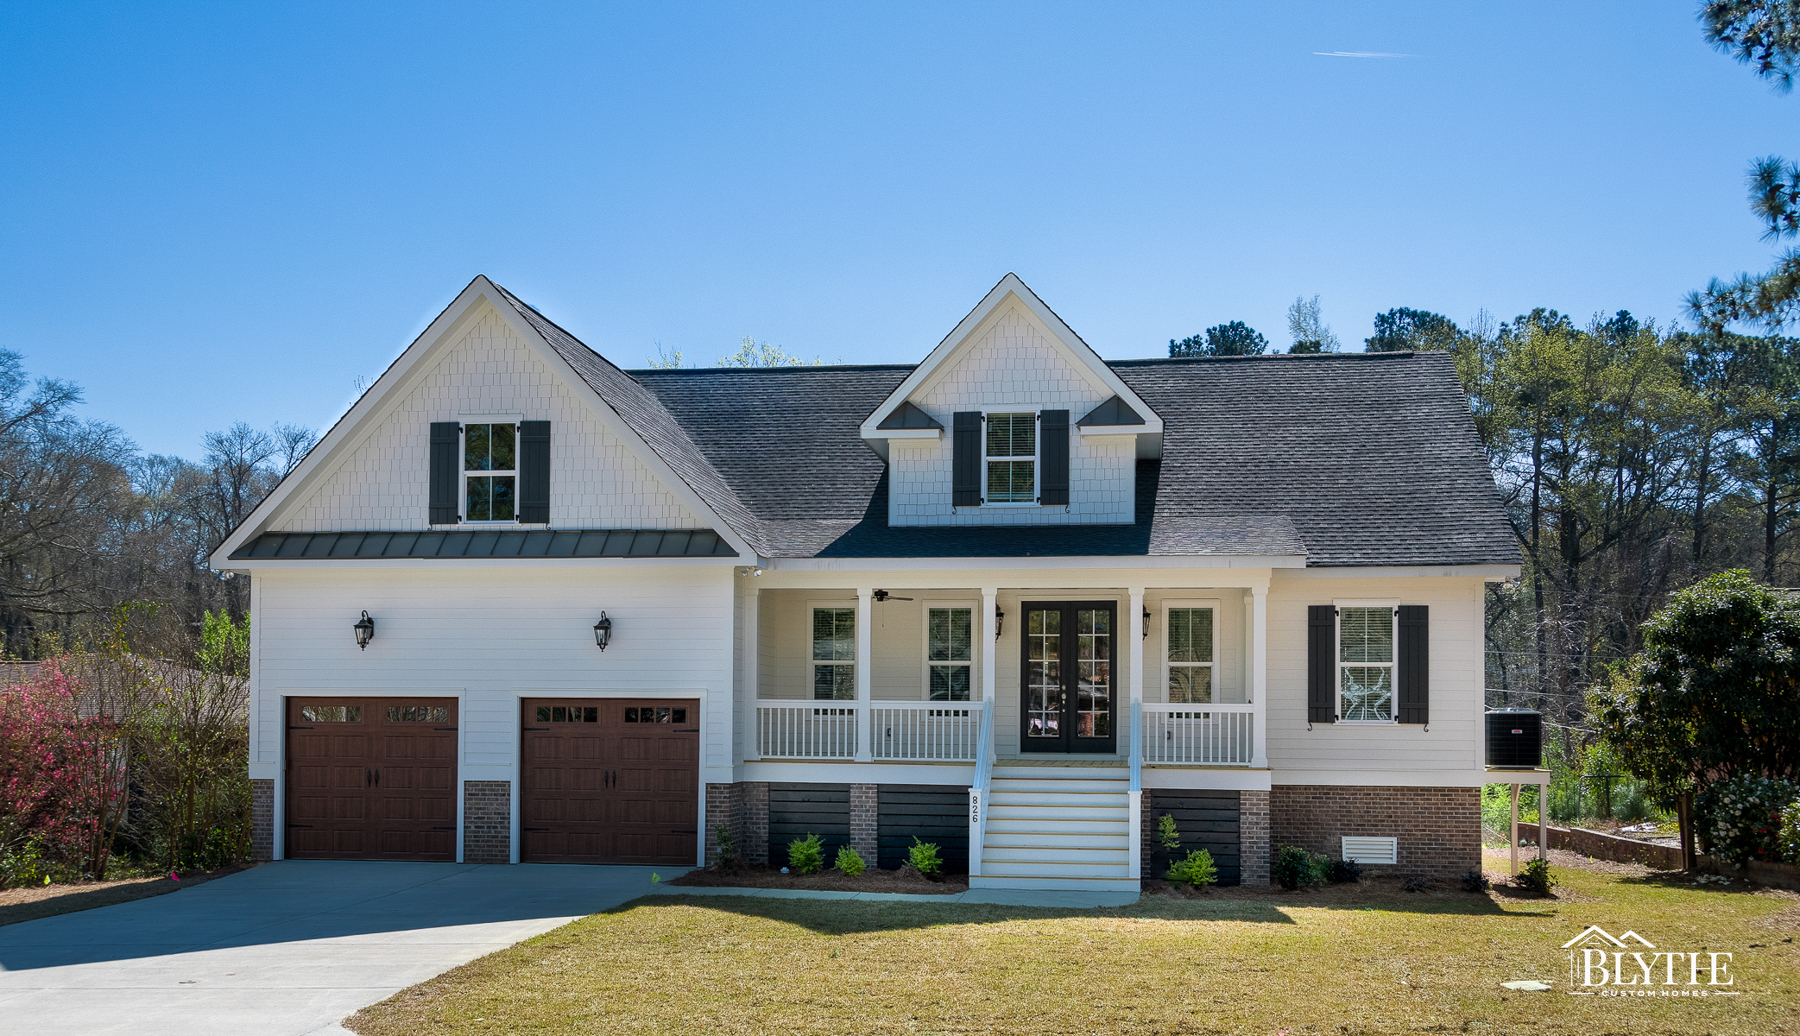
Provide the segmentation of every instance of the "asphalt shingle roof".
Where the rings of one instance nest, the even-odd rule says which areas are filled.
[[[759,534],[768,557],[1307,554],[1309,566],[1517,563],[1519,559],[1449,355],[1395,354],[1118,361],[1109,365],[1165,420],[1163,459],[1139,463],[1138,521],[1134,524],[987,528],[887,526],[885,465],[857,436],[858,425],[911,372],[908,366],[633,371],[630,375],[653,393],[761,522]]]
[[[1131,525],[888,527],[886,465],[858,435],[859,426],[914,368],[900,365],[623,371],[509,293],[506,300],[720,517],[767,557],[947,557],[1097,555],[1306,555],[1309,567],[1519,563],[1518,547],[1506,522],[1450,356],[1443,353],[1338,354],[1114,361],[1108,364],[1165,422],[1162,460],[1139,462],[1137,520]]]

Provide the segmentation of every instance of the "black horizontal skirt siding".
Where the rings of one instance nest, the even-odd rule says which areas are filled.
[[[914,838],[937,845],[946,871],[952,873],[968,873],[969,854],[968,790],[966,786],[910,785],[884,784],[878,786],[878,861],[883,869],[896,869],[907,862]]]
[[[849,806],[849,784],[770,782],[769,787],[769,843],[771,863],[778,866],[787,864],[787,845],[810,834],[819,835],[824,848],[824,866],[832,867],[838,848],[850,845]]]
[[[713,530],[496,530],[488,531],[304,533],[265,533],[231,554],[232,559],[469,558],[582,558],[737,556],[736,552]]]
[[[1155,791],[1151,793],[1152,815],[1147,825],[1149,838],[1154,851],[1161,852],[1160,844],[1156,842],[1156,831],[1162,816],[1166,814],[1174,818],[1181,841],[1180,856],[1201,848],[1211,853],[1218,871],[1220,885],[1240,884],[1240,810],[1239,793],[1235,791]]]

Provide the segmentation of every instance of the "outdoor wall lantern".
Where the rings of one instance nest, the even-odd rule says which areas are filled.
[[[365,649],[373,638],[374,628],[374,621],[366,610],[362,610],[360,621],[353,624],[353,628],[356,641],[360,649]]]
[[[605,650],[610,642],[612,627],[612,622],[604,611],[593,628],[596,644],[601,651]]]
[[[1152,614],[1146,606],[1142,612],[1142,627],[1141,638],[1146,640],[1150,629]]]
[[[996,641],[1000,638],[1002,630],[1005,613],[1003,609],[996,607],[995,613],[996,623]]]

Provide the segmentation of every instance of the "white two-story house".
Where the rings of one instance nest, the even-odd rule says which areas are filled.
[[[783,863],[788,840],[810,832],[896,867],[915,837],[933,842],[978,885],[1027,888],[1131,888],[1152,868],[1151,835],[1161,815],[1174,816],[1185,846],[1212,849],[1225,881],[1267,882],[1272,849],[1286,842],[1412,873],[1453,876],[1479,865],[1484,584],[1517,575],[1519,560],[1449,355],[1437,353],[1105,361],[1017,278],[1008,274],[919,362],[905,365],[623,371],[495,283],[476,277],[213,557],[215,566],[253,576],[251,759],[259,857],[697,865],[727,832],[748,858]]]

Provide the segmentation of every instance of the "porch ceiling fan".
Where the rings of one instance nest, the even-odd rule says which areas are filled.
[[[914,598],[896,596],[883,589],[878,589],[873,591],[872,596],[873,600],[879,603],[890,600],[905,601],[910,601]]]

